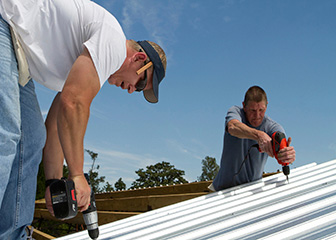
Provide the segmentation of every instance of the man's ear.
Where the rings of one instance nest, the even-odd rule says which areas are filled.
[[[142,61],[143,62],[147,59],[147,55],[143,52],[136,52],[133,56],[133,58],[132,58],[134,62],[138,61]]]

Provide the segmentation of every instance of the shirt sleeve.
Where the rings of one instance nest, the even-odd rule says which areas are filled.
[[[241,108],[237,106],[232,106],[228,111],[225,120],[225,131],[227,131],[227,125],[231,120],[235,119],[243,123],[244,121],[244,117],[242,111],[243,111],[242,108]]]
[[[237,106],[234,106],[230,108],[227,113],[226,118],[226,124],[230,121],[234,119],[236,119],[240,121],[241,122],[243,121],[242,110],[242,109]]]
[[[265,129],[264,131],[270,136],[272,136],[273,133],[278,131],[281,132],[285,133],[285,131],[283,127],[278,123],[267,116],[266,119]]]
[[[98,74],[101,86],[102,86],[107,79],[115,72],[120,68],[126,57],[126,39],[123,33],[122,33],[117,29],[110,25],[105,23],[93,23],[86,27],[86,31],[89,37],[87,41],[84,42],[84,46],[87,48],[94,63],[96,70]]]

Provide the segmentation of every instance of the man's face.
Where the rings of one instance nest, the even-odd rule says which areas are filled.
[[[109,84],[114,85],[123,89],[127,89],[130,94],[136,91],[136,87],[137,83],[141,81],[145,78],[145,73],[147,76],[147,83],[144,89],[142,90],[147,90],[152,88],[153,68],[148,69],[140,74],[141,75],[136,75],[136,71],[143,65],[140,65],[140,67],[134,67],[134,69],[130,69],[129,71],[124,71],[124,72],[111,75],[108,80]]]
[[[249,101],[246,106],[243,102],[243,104],[245,115],[248,121],[253,127],[257,127],[262,123],[267,107],[266,103],[263,101],[259,102]]]

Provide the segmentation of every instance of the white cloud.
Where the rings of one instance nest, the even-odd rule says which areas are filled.
[[[122,14],[123,18],[121,21],[121,23],[125,32],[130,32],[132,28],[132,27],[137,20],[137,15],[135,15],[138,4],[140,6],[138,3],[138,1],[125,1],[125,6],[122,11]]]
[[[98,171],[100,176],[106,176],[104,186],[107,181],[112,185],[121,177],[126,184],[128,189],[131,186],[132,182],[136,180],[139,176],[134,172],[141,168],[145,170],[147,166],[156,164],[156,163],[164,161],[170,163],[179,169],[186,169],[185,161],[181,161],[181,159],[188,159],[197,165],[200,165],[201,159],[205,158],[204,152],[206,147],[200,142],[194,139],[189,139],[186,143],[176,139],[166,139],[163,143],[169,154],[160,152],[156,157],[150,153],[145,153],[137,154],[127,150],[121,151],[107,148],[109,147],[96,147],[98,143],[90,144],[85,147],[85,148],[97,153],[98,153],[96,164],[101,166]],[[185,171],[185,178],[189,181],[195,181],[198,172],[192,171]],[[89,155],[85,153],[84,171],[87,172],[91,167],[92,162]],[[164,156],[175,156],[176,154],[181,157],[177,158],[161,157]]]
[[[189,147],[184,146],[184,144],[174,139],[168,139],[167,138],[166,143],[169,149],[174,150],[186,155],[195,159],[202,159],[202,156],[200,156],[198,149],[194,149]],[[194,140],[192,139],[188,142],[194,142]],[[193,146],[195,146],[194,144]]]
[[[139,23],[143,25],[143,26],[151,36],[153,40],[163,47],[168,41],[175,41],[174,34],[175,36],[175,31],[178,26],[181,13],[182,6],[183,4],[178,1],[166,1],[164,5],[159,1],[152,0],[140,1],[134,0],[125,1],[125,6],[122,11],[123,15],[123,20],[122,18],[121,23],[126,33],[134,30],[134,26]]]
[[[93,151],[99,153],[99,158],[104,159],[104,161],[114,162],[118,162],[119,164],[128,165],[135,167],[139,167],[156,162],[156,160],[151,158],[152,157],[148,157],[141,155],[135,154],[127,152],[123,152],[114,150],[110,150],[94,148],[89,148]],[[125,162],[120,162],[120,161],[124,161]]]
[[[93,117],[95,117],[102,120],[109,120],[108,115],[107,117],[106,111],[104,111],[99,108],[95,107],[91,107],[90,112],[90,118]]]
[[[100,176],[105,176],[105,184],[107,181],[111,184],[113,184],[121,177],[126,184],[128,189],[130,187],[132,182],[138,177],[135,172],[141,168],[145,169],[147,166],[155,164],[159,162],[165,161],[169,162],[169,160],[165,158],[160,157],[156,157],[149,154],[136,154],[132,153],[113,150],[108,150],[100,148],[96,148],[92,146],[88,146],[87,148],[94,152],[98,153],[98,156],[96,160],[95,166],[99,165],[100,167],[98,171]],[[91,167],[92,162],[89,155],[85,154],[84,171],[88,172]]]

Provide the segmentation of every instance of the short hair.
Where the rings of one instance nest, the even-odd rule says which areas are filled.
[[[164,71],[166,71],[166,67],[167,63],[166,55],[163,49],[157,44],[153,42],[149,41],[147,41],[155,50],[158,54],[160,58],[164,68]],[[137,42],[131,39],[128,42],[129,46],[135,50],[138,51],[140,51],[140,49],[145,53],[146,53]]]
[[[266,93],[261,87],[257,86],[253,86],[249,88],[245,94],[244,103],[244,104],[246,107],[249,101],[259,102],[264,101],[266,106],[268,102]]]

